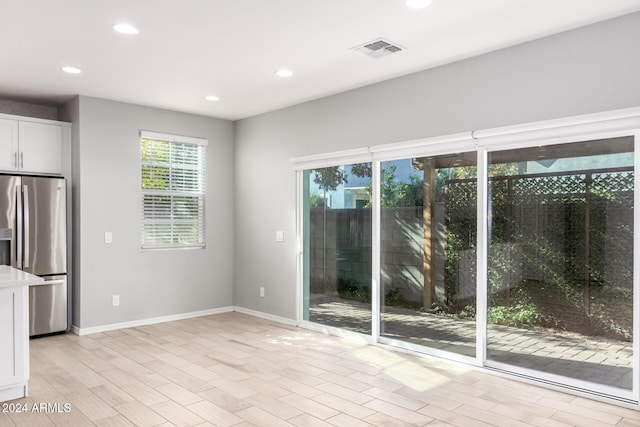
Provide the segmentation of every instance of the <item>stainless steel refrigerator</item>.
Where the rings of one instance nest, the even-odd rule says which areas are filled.
[[[44,278],[46,284],[31,286],[29,291],[30,299],[29,322],[30,336],[47,334],[67,330],[68,324],[67,295],[67,245],[66,222],[66,188],[65,179],[61,177],[48,177],[0,175],[0,236],[7,236],[0,245],[0,260],[13,267]]]

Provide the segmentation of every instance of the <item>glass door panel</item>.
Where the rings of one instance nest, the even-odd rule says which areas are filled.
[[[489,153],[489,219],[487,289],[488,301],[487,360],[626,390],[632,390],[633,356],[633,234],[634,170],[633,137],[602,140],[493,152]]]
[[[371,200],[371,163],[363,163],[305,170],[303,174],[303,211],[304,243],[303,320],[361,333],[371,334],[372,217]]]
[[[476,299],[477,157],[475,152],[459,154],[406,159],[381,163],[381,320],[380,334],[384,337],[469,356],[475,358],[476,325],[475,321]]]

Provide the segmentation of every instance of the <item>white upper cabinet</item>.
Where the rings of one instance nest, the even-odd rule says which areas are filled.
[[[18,119],[0,118],[0,171],[61,175],[63,171],[63,150],[64,138],[69,136],[69,132],[64,130],[69,124],[52,122],[48,123]]]
[[[0,170],[11,171],[17,170],[18,162],[18,122],[15,120],[0,119]]]
[[[62,174],[62,128],[57,125],[27,122],[19,121],[19,146],[20,150],[19,159],[19,167],[21,171],[52,174]]]

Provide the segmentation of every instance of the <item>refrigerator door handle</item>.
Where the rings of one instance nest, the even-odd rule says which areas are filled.
[[[29,268],[30,259],[29,258],[30,249],[29,246],[29,224],[30,220],[29,203],[29,193],[28,186],[24,184],[23,188],[24,220],[24,232],[23,230],[24,238],[24,246],[23,244],[24,252],[24,267],[25,269]]]
[[[16,200],[17,204],[16,225],[16,242],[17,240],[16,249],[16,268],[22,269],[22,253],[23,233],[22,235],[23,228],[22,205],[22,193],[20,185],[16,185]]]

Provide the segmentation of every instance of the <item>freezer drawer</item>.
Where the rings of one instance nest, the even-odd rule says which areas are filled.
[[[66,276],[53,276],[51,277],[44,277],[46,284],[40,285],[30,286],[29,293],[29,336],[40,335],[63,331],[67,330],[67,281]]]

